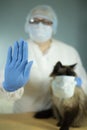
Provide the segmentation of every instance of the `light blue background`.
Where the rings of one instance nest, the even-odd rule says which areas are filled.
[[[55,11],[58,16],[59,24],[57,34],[55,35],[56,39],[58,39],[71,45],[75,47],[78,51],[80,55],[84,66],[87,71],[87,0],[6,0],[0,0],[0,68],[5,65],[6,56],[8,47],[14,43],[14,41],[18,40],[21,38],[25,39],[25,41],[28,37],[28,36],[24,31],[24,26],[26,17],[30,10],[37,5],[42,4],[46,4],[51,6]]]

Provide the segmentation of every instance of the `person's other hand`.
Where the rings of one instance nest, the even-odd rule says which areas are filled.
[[[26,42],[22,40],[21,39],[19,43],[18,41],[16,42],[15,42],[14,46],[14,50],[13,52],[12,47],[9,47],[8,51],[7,60],[5,68],[4,79],[3,86],[5,90],[11,92],[17,90],[23,86],[28,82],[30,74],[30,72],[33,61],[29,61],[28,63],[28,46]]]
[[[76,77],[75,80],[77,84],[76,85],[80,87],[81,87],[82,83],[82,81],[80,77]]]

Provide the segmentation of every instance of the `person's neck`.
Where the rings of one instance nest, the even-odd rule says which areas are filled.
[[[52,42],[52,40],[49,40],[43,43],[37,43],[37,44],[42,52],[43,53],[44,53],[49,49]]]

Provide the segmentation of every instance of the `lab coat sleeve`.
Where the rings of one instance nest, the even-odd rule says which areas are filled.
[[[87,94],[87,73],[82,63],[79,53],[75,50],[74,49],[74,53],[76,60],[77,64],[76,68],[76,72],[78,76],[82,79],[82,87],[85,93]]]
[[[17,100],[21,98],[24,92],[24,88],[23,87],[13,92],[7,92],[3,87],[2,82],[3,84],[4,75],[4,71],[1,71],[0,69],[0,98],[4,98],[3,97],[9,100],[13,101]]]

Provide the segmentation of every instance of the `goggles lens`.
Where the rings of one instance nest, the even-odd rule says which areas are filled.
[[[32,18],[34,19],[30,19],[29,22],[31,24],[39,24],[41,22],[46,25],[52,25],[53,23],[53,22],[46,19],[40,18]]]

